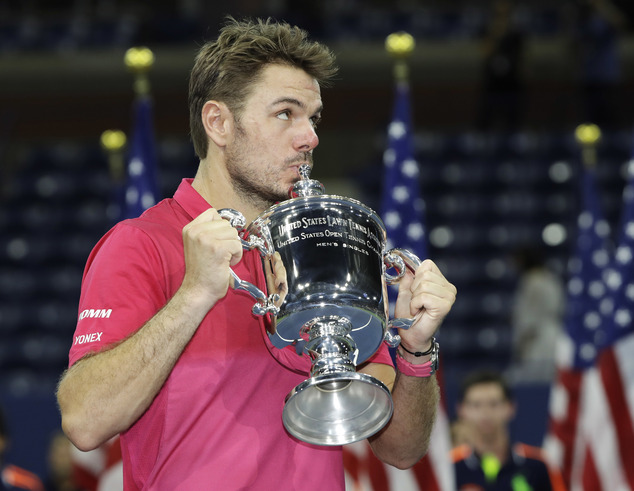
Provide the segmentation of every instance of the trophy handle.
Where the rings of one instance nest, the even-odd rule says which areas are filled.
[[[261,316],[270,313],[273,315],[278,315],[279,309],[276,305],[280,298],[278,294],[273,294],[267,297],[265,293],[256,286],[249,282],[240,279],[238,275],[231,269],[232,280],[230,284],[232,289],[245,291],[251,295],[256,301],[252,309],[253,314]],[[218,210],[219,215],[224,219],[228,220],[231,226],[237,229],[242,246],[244,250],[251,250],[257,247],[262,253],[263,249],[263,241],[255,236],[251,236],[248,241],[243,238],[246,228],[246,219],[239,211],[228,208]]]
[[[404,249],[395,248],[388,251],[384,254],[384,263],[387,268],[394,268],[398,274],[392,275],[385,273],[385,277],[387,285],[393,285],[399,282],[405,274],[407,268],[414,273],[421,263],[420,259],[414,254]],[[388,322],[384,340],[390,347],[395,348],[400,344],[401,339],[399,335],[391,333],[391,329],[409,329],[417,317],[413,318],[397,318],[393,319]]]

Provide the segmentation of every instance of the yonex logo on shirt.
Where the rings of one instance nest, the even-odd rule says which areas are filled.
[[[94,318],[109,318],[112,312],[112,309],[86,309],[79,314],[79,321],[87,317]]]
[[[101,336],[104,332],[100,332],[96,333],[93,333],[84,335],[76,336],[75,339],[74,343],[75,345],[88,343],[96,341],[100,341]]]

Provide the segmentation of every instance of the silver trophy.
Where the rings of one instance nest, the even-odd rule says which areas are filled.
[[[300,356],[310,356],[312,364],[309,378],[291,390],[286,399],[283,411],[283,422],[288,432],[302,441],[322,445],[342,445],[365,439],[383,428],[393,414],[393,403],[389,389],[374,377],[356,371],[356,367],[371,357],[385,340],[393,348],[401,339],[390,332],[392,327],[409,328],[412,319],[395,319],[388,322],[387,285],[397,283],[409,267],[413,272],[421,261],[408,251],[397,249],[386,251],[386,232],[382,221],[374,211],[354,199],[325,194],[321,182],[309,178],[310,166],[305,164],[300,167],[301,178],[289,191],[290,199],[273,206],[260,215],[247,227],[243,216],[235,210],[223,209],[219,213],[237,229],[246,250],[257,248],[261,254],[266,276],[271,274],[271,258],[278,252],[286,271],[287,292],[281,296],[273,290],[270,295],[233,273],[233,288],[246,291],[257,300],[252,311],[258,315],[271,314],[270,340],[276,348],[294,347]],[[396,275],[387,273],[392,268]]]

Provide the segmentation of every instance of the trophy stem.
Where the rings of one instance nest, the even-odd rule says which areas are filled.
[[[309,338],[305,348],[310,355],[313,361],[310,374],[312,377],[331,373],[356,372],[356,360],[358,353],[355,341],[350,335],[352,325],[348,318],[332,315],[315,318],[302,327],[302,331],[307,331]]]
[[[388,388],[380,381],[366,374],[356,372],[356,361],[358,353],[355,342],[349,334],[353,327],[347,318],[336,316],[324,316],[313,319],[302,327],[300,332],[308,337],[306,348],[313,360],[311,371],[311,378],[298,385],[287,396],[283,414],[283,421],[286,428],[292,435],[305,442],[323,445],[341,445],[364,439],[380,430],[390,420],[393,410],[393,402]]]

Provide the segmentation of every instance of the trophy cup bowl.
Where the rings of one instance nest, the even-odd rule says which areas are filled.
[[[298,355],[310,355],[312,364],[309,378],[290,391],[286,398],[282,416],[286,430],[300,440],[319,445],[341,445],[361,440],[379,431],[392,417],[393,405],[389,389],[375,377],[356,371],[356,367],[371,357],[384,341],[395,347],[400,339],[389,332],[392,326],[407,328],[411,323],[410,319],[388,320],[387,285],[398,282],[407,269],[415,270],[420,262],[412,253],[402,250],[385,251],[386,235],[384,224],[374,211],[354,199],[324,194],[321,183],[309,178],[310,167],[304,164],[300,170],[302,177],[289,191],[290,199],[270,207],[246,227],[244,217],[234,210],[224,209],[219,213],[238,229],[244,249],[259,249],[266,274],[270,274],[270,260],[277,251],[286,270],[287,291],[282,297],[274,291],[268,296],[258,288],[234,275],[233,288],[247,291],[257,300],[252,311],[260,316],[270,312],[272,321],[269,337],[276,349],[294,345]],[[396,275],[386,273],[389,268],[394,268]]]

